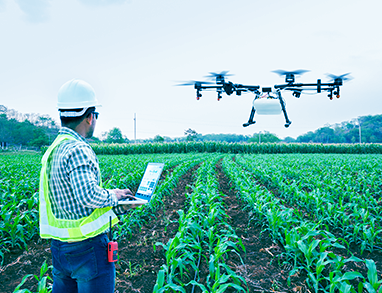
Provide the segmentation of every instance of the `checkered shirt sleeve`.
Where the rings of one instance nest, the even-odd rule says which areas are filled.
[[[75,132],[67,128],[62,128],[59,134],[70,134],[78,140],[67,140],[62,143],[53,154],[53,159],[50,172],[50,196],[52,204],[52,210],[57,218],[73,220],[88,216],[97,208],[110,207],[114,207],[118,205],[118,200],[114,192],[104,189],[99,186],[100,178],[100,174],[98,160],[94,152],[86,141]],[[120,207],[114,211],[119,214],[125,211]]]

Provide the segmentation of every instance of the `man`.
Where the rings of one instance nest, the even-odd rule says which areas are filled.
[[[60,113],[61,127],[59,134],[53,143],[44,154],[40,179],[40,237],[52,239],[51,248],[53,263],[53,293],[90,292],[114,292],[115,276],[115,267],[113,262],[108,262],[107,253],[108,238],[106,233],[110,224],[114,225],[119,221],[116,215],[125,212],[124,208],[117,206],[120,199],[129,197],[134,198],[129,189],[121,189],[107,190],[102,188],[101,176],[98,161],[86,138],[92,138],[98,116],[95,106],[99,106],[93,88],[84,81],[74,79],[64,84],[60,89],[58,95],[58,108]],[[131,205],[132,209],[138,205]]]

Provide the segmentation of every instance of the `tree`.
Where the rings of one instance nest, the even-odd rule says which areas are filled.
[[[298,142],[307,143],[312,143],[315,137],[315,134],[311,131],[307,133],[297,137],[296,141]]]
[[[160,143],[164,142],[164,138],[162,136],[158,135],[157,134],[154,138],[154,142],[156,142]]]
[[[184,132],[184,133],[186,136],[186,140],[188,141],[192,141],[196,140],[199,134],[194,130],[193,131],[190,127],[189,129]]]
[[[333,143],[334,141],[334,129],[333,129],[330,127],[322,127],[316,131],[316,141],[314,142],[329,143]]]
[[[101,143],[101,141],[98,137],[92,136],[92,137],[87,139],[87,140],[89,143],[93,143],[96,144]]]
[[[13,118],[7,119],[6,114],[0,114],[0,142],[4,145],[19,145],[28,146],[39,147],[50,144],[50,136],[52,139],[56,136],[58,132],[58,128],[49,128],[45,126],[37,126],[32,123],[28,120],[20,122]]]
[[[333,125],[328,125],[313,132],[309,132],[297,138],[297,142],[331,143],[359,143],[361,138],[362,143],[382,143],[382,115],[375,115],[373,116],[364,116],[344,122]]]
[[[12,130],[11,124],[8,119],[7,120],[6,114],[0,114],[0,142],[7,143],[11,143],[13,139],[12,132],[13,128]]]
[[[7,107],[3,106],[5,105],[0,105],[0,114],[6,114],[7,110]]]
[[[33,131],[33,139],[29,141],[28,145],[29,144],[31,146],[40,147],[45,145],[49,145],[50,143],[48,135],[46,133],[43,128],[35,128]]]
[[[106,138],[105,142],[110,143],[124,143],[125,141],[123,137],[122,133],[120,129],[116,127],[110,130],[110,131],[106,133]]]
[[[248,138],[248,142],[256,142],[267,143],[271,143],[280,142],[281,140],[281,139],[277,137],[278,136],[267,131],[263,132],[265,133],[256,133],[252,135],[254,136],[249,139]]]
[[[289,137],[285,137],[283,140],[283,142],[287,143],[291,143],[296,142],[296,139],[293,138],[288,136]]]

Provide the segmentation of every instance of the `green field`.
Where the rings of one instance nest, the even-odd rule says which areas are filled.
[[[132,238],[147,222],[159,220],[152,216],[173,194],[173,190],[181,184],[187,173],[191,178],[184,190],[185,204],[177,210],[177,229],[167,243],[155,242],[150,247],[163,255],[163,263],[155,272],[155,283],[152,287],[153,292],[255,292],[260,287],[230,262],[234,254],[240,264],[245,265],[243,255],[252,255],[259,252],[249,250],[227,214],[226,196],[221,187],[225,179],[238,202],[242,213],[248,215],[247,228],[259,227],[259,236],[267,234],[281,250],[273,254],[275,263],[284,268],[285,282],[279,282],[278,287],[292,291],[301,286],[293,286],[293,278],[298,274],[302,285],[301,292],[378,292],[382,292],[382,156],[377,154],[245,154],[206,152],[206,153],[106,155],[98,155],[105,188],[129,188],[135,191],[148,161],[166,162],[163,175],[158,184],[154,198],[149,204],[130,212],[121,218],[121,223],[113,233],[121,240]],[[40,240],[38,236],[38,188],[41,155],[23,154],[0,155],[0,240],[0,258],[3,274],[7,274],[6,265],[12,262],[10,252],[15,249],[26,249]],[[263,285],[263,291],[271,290],[278,291],[273,284]],[[124,278],[122,273],[117,279]]]

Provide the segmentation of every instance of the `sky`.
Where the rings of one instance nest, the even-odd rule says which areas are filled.
[[[251,135],[260,132],[269,131],[281,138],[298,136],[325,126],[351,120],[361,116],[382,114],[381,94],[378,89],[382,76],[381,0],[291,0],[287,1],[277,0],[262,1],[256,0],[189,0],[0,0],[0,104],[23,113],[37,113],[50,116],[58,121],[57,94],[62,84],[74,78],[82,79],[92,85],[102,106],[97,109],[100,114],[94,135],[100,137],[106,132],[117,126],[129,140],[152,138],[158,135],[174,138],[184,136],[184,131],[190,128],[201,134],[223,133]],[[282,92],[292,125],[285,129],[283,115],[255,115],[256,124],[245,128],[241,125],[248,121],[254,94],[224,96],[218,103],[216,92],[205,92],[198,102],[192,86],[176,86],[188,80],[206,80],[205,76],[212,72],[230,71],[228,79],[234,83],[267,86],[284,83],[284,79],[271,71],[282,69],[288,71],[302,69],[310,71],[296,78],[300,82],[328,81],[325,74],[339,75],[350,72],[353,79],[345,83],[341,90],[341,98],[330,101],[326,93],[303,95],[297,100],[290,92]]]

